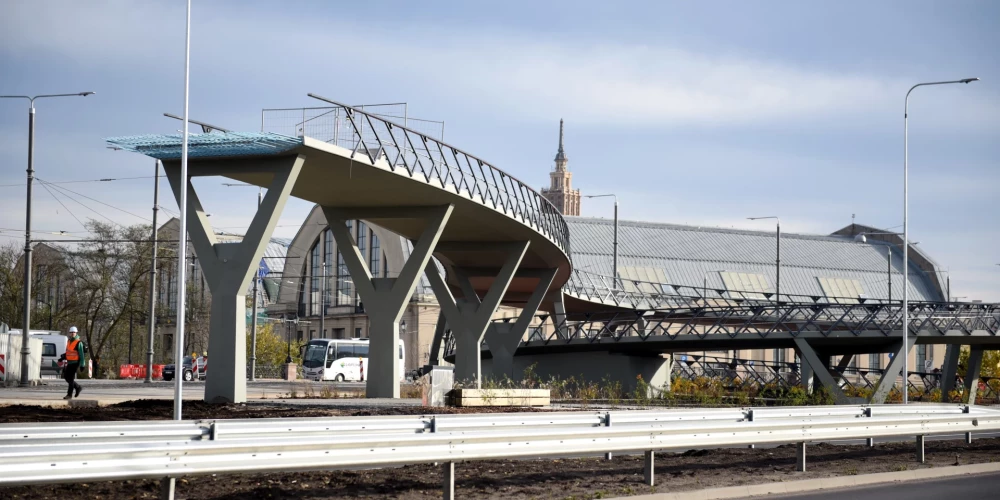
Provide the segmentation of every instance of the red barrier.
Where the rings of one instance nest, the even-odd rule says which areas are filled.
[[[130,378],[130,365],[121,365],[120,367],[119,378],[124,379]]]
[[[163,369],[165,365],[159,364],[152,365],[153,373],[153,379],[162,380],[163,376]]]

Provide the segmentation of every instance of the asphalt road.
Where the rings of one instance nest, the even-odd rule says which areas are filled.
[[[853,488],[784,496],[768,497],[788,500],[792,499],[825,500],[886,500],[893,499],[916,500],[930,500],[959,499],[966,500],[1000,498],[1000,474],[981,474],[983,475],[962,476],[938,480],[897,483],[857,488]]]

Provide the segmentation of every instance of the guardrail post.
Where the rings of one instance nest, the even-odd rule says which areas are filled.
[[[799,472],[806,472],[806,442],[798,442],[796,445],[796,470]]]
[[[868,448],[874,448],[874,438],[867,438],[866,440],[866,444]]]
[[[612,424],[610,411],[609,413],[608,411],[605,416],[605,426],[610,428]],[[605,453],[605,459],[608,460],[612,460],[613,456],[614,455],[610,452],[606,452],[608,453]]]
[[[448,462],[443,464],[442,468],[443,486],[443,500],[455,500],[455,462]]]
[[[925,436],[921,435],[916,435],[916,458],[919,463],[925,463],[925,450],[924,448]]]
[[[972,442],[972,433],[971,431],[965,433],[965,443],[967,444],[971,444]]]
[[[175,478],[170,477],[166,477],[161,480],[160,487],[160,500],[174,500],[175,495],[176,483]]]
[[[654,486],[654,464],[655,456],[654,451],[650,450],[644,452],[644,483],[649,486]]]

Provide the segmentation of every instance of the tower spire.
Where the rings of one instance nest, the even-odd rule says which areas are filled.
[[[564,123],[563,119],[560,120],[559,142],[557,154],[555,158],[557,169],[565,168],[567,161],[568,161],[564,151],[563,143],[564,127]]]

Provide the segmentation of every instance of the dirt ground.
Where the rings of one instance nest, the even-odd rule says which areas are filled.
[[[456,496],[465,499],[588,499],[749,484],[993,462],[1000,460],[1000,439],[976,439],[970,446],[961,441],[928,441],[925,446],[927,463],[916,464],[912,442],[879,444],[874,448],[818,444],[808,446],[808,473],[795,472],[795,448],[791,445],[774,448],[691,450],[681,453],[657,453],[655,488],[642,485],[642,459],[638,456],[617,456],[609,462],[601,458],[481,461],[456,464]],[[178,480],[177,498],[215,500],[260,499],[435,499],[441,497],[441,467],[418,465],[391,469],[187,477]],[[0,499],[153,499],[158,495],[158,482],[142,480],[63,485],[40,485],[0,489]],[[5,407],[0,422],[95,420],[168,418],[170,410],[159,403],[137,402],[105,408],[68,410],[51,408]],[[239,405],[231,407],[192,404],[187,407],[191,418],[242,418],[288,416],[403,414],[425,413],[430,409],[418,408],[309,409]]]

